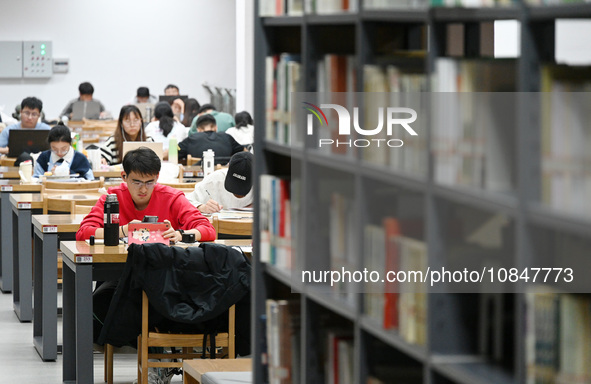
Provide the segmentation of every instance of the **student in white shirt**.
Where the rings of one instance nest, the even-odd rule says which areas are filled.
[[[228,128],[225,132],[230,135],[240,144],[245,146],[250,145],[254,143],[254,131],[253,120],[250,114],[246,111],[242,111],[235,114],[234,119],[236,123],[235,127]]]
[[[204,178],[204,180],[196,184],[194,191],[187,195],[188,200],[203,213],[213,213],[218,212],[222,209],[243,208],[251,206],[253,202],[252,179],[252,163],[254,156],[248,152],[240,152],[233,155],[230,160],[229,167],[218,170]]]

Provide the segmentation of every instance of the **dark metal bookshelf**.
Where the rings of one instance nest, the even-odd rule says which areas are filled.
[[[323,15],[307,14],[300,16],[258,17],[258,1],[255,0],[255,110],[255,229],[259,222],[260,185],[258,176],[270,173],[283,177],[291,173],[289,162],[298,164],[302,201],[301,244],[304,248],[301,268],[320,265],[323,258],[328,258],[327,246],[320,251],[306,243],[317,237],[325,241],[319,224],[315,227],[305,225],[316,212],[308,212],[312,197],[307,194],[317,190],[310,178],[318,172],[345,174],[355,200],[352,208],[359,220],[355,228],[360,240],[356,252],[363,254],[363,226],[373,223],[367,211],[374,208],[374,187],[392,193],[402,206],[410,194],[418,200],[416,216],[423,222],[423,238],[429,250],[444,253],[453,246],[445,236],[450,204],[483,216],[503,215],[511,223],[506,233],[507,249],[516,267],[522,267],[537,257],[537,233],[559,233],[591,239],[591,218],[559,213],[540,205],[541,176],[540,111],[538,105],[525,103],[516,116],[519,131],[515,133],[515,175],[510,193],[493,192],[474,187],[442,184],[434,180],[434,156],[429,150],[426,156],[427,172],[419,175],[365,162],[360,155],[343,155],[277,143],[265,136],[265,57],[284,52],[301,54],[301,91],[313,92],[317,90],[316,61],[326,53],[354,54],[356,61],[357,89],[363,90],[363,65],[403,61],[420,67],[427,75],[431,74],[436,59],[445,56],[445,31],[448,24],[464,24],[472,28],[477,24],[498,20],[520,20],[521,54],[516,60],[516,92],[540,92],[540,70],[554,52],[554,21],[559,18],[591,18],[591,3],[533,7],[520,2],[511,7],[396,9],[376,10],[363,8],[363,0],[357,0],[358,12]],[[354,382],[364,383],[373,369],[371,342],[379,341],[395,359],[407,358],[423,372],[422,379],[415,382],[426,384],[514,384],[526,382],[525,339],[525,294],[513,294],[512,308],[506,309],[512,318],[510,352],[502,365],[482,355],[472,339],[478,338],[478,321],[471,318],[476,312],[480,294],[432,294],[427,298],[427,340],[425,346],[409,344],[397,331],[382,329],[380,322],[364,314],[364,296],[357,293],[353,304],[343,302],[327,293],[292,285],[299,294],[301,313],[301,339],[300,371],[301,383],[318,382],[324,378],[318,376],[320,341],[316,340],[320,312],[327,312],[331,317],[348,324],[354,341]],[[265,312],[265,299],[276,298],[266,283],[269,279],[292,286],[290,272],[261,263],[257,252],[261,237],[254,230],[253,340],[254,382],[262,383],[260,339],[265,337],[259,319]],[[401,30],[407,35],[409,48],[414,50],[425,32],[429,34],[429,49],[423,57],[412,56],[384,55],[382,48],[371,45],[376,35],[395,37]],[[432,148],[433,132],[426,133],[426,148]],[[496,60],[482,57],[469,57],[478,60]]]

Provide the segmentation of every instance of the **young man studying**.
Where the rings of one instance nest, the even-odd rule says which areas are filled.
[[[171,227],[162,236],[174,242],[181,241],[183,232],[195,234],[195,241],[213,241],[215,237],[215,231],[209,220],[202,215],[200,211],[191,204],[182,192],[170,187],[158,184],[157,181],[161,167],[161,161],[154,151],[145,147],[141,147],[127,153],[122,162],[123,168],[122,177],[124,181],[120,186],[109,188],[108,194],[116,194],[119,203],[120,237],[125,237],[128,233],[128,223],[134,221],[141,221],[145,215],[158,216],[159,222],[169,222]],[[104,203],[107,196],[102,196],[88,215],[84,218],[76,235],[77,240],[88,240],[92,234],[98,239],[104,238]]]
[[[6,127],[0,134],[0,154],[9,154],[9,149],[8,144],[10,132],[13,129],[43,129],[49,132],[50,126],[42,122],[39,122],[39,118],[43,107],[42,101],[34,97],[27,97],[21,101],[21,122]]]

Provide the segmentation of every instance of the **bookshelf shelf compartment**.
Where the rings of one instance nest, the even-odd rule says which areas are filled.
[[[407,173],[394,171],[385,166],[369,165],[364,165],[362,168],[362,174],[365,179],[373,180],[394,186],[414,191],[421,192],[425,190],[425,180],[422,180]]]
[[[518,202],[516,197],[481,190],[458,186],[453,187],[449,186],[438,185],[434,187],[434,195],[448,201],[464,205],[468,205],[475,208],[502,213],[510,217],[514,216],[518,206]]]
[[[433,17],[436,22],[464,22],[487,21],[517,19],[521,16],[517,8],[505,7],[475,8],[460,8],[456,7],[452,8],[442,7],[432,9]]]
[[[293,290],[301,290],[301,283],[299,288],[297,283],[292,279],[292,271],[276,267],[272,265],[268,264],[264,264],[264,267],[267,274],[284,284],[288,286],[291,286]]]
[[[343,13],[338,14],[328,15],[308,15],[306,18],[307,23],[311,25],[355,25],[357,18],[357,14]]]
[[[285,16],[281,17],[266,17],[262,19],[263,25],[269,27],[295,26],[301,26],[303,19],[303,17],[295,16]]]
[[[354,321],[356,317],[355,309],[351,305],[351,304],[339,299],[335,298],[334,294],[328,291],[324,292],[319,292],[314,290],[313,288],[307,287],[306,290],[306,296],[311,300],[318,304],[343,317],[351,321]]]
[[[560,5],[540,6],[533,6],[528,8],[528,9],[532,21],[552,20],[562,18],[591,18],[591,4],[587,3],[581,3],[577,4]]]
[[[371,22],[382,21],[392,23],[392,22],[409,23],[425,23],[427,20],[427,14],[426,10],[409,10],[405,9],[397,10],[373,10],[366,10],[361,13],[361,20]]]
[[[360,321],[361,329],[377,338],[388,345],[406,354],[419,361],[426,362],[427,360],[427,355],[426,348],[422,346],[410,344],[404,340],[402,338],[395,330],[386,330],[381,327],[376,320],[373,319],[366,316],[362,316]]]
[[[264,149],[279,155],[294,158],[300,160],[302,159],[303,150],[300,148],[292,147],[276,142],[266,140],[264,143]]]
[[[501,368],[485,362],[479,363],[441,364],[433,364],[433,369],[448,378],[455,382],[463,384],[517,384],[517,381],[506,371]]]
[[[587,238],[591,238],[591,218],[585,217],[578,217],[564,213],[558,212],[550,208],[544,207],[536,204],[529,207],[528,216],[530,223],[558,231],[563,231],[579,235]]]
[[[330,168],[351,174],[355,173],[358,167],[358,163],[353,159],[349,157],[343,156],[330,156],[326,154],[320,153],[316,151],[308,151],[308,158],[310,163],[324,167]]]

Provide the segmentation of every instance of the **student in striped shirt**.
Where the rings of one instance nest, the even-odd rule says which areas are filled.
[[[122,161],[121,156],[122,152],[123,142],[128,141],[148,141],[153,142],[152,138],[148,136],[143,128],[144,124],[141,113],[137,107],[133,105],[124,105],[121,109],[116,130],[114,134],[108,138],[101,148],[101,152],[102,162],[109,165],[118,164]]]

